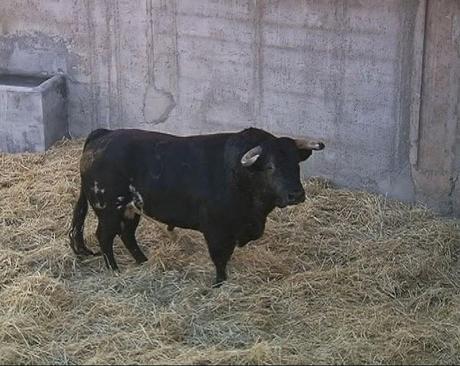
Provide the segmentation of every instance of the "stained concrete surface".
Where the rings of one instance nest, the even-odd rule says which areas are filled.
[[[0,152],[35,152],[44,151],[59,139],[68,135],[67,112],[66,103],[65,80],[63,76],[57,75],[50,78],[19,75],[0,75]]]
[[[453,0],[388,0],[384,1],[286,0],[273,1],[251,0],[116,0],[110,1],[21,0],[0,2],[0,72],[33,74],[40,77],[61,72],[66,74],[68,90],[68,117],[71,136],[84,136],[96,127],[137,127],[186,135],[219,131],[236,131],[249,126],[261,127],[279,135],[322,137],[328,148],[312,157],[303,169],[304,175],[321,175],[343,186],[374,191],[408,201],[421,200],[445,214],[459,213],[459,191],[457,182],[459,169],[458,74],[459,67],[460,2]]]
[[[42,83],[48,79],[48,78],[44,77],[40,78],[40,77],[20,75],[6,75],[2,74],[4,75],[0,75],[0,85],[16,86],[21,87],[34,87],[38,86]]]

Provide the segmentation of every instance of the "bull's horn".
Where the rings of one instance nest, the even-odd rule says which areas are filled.
[[[325,146],[324,143],[320,142],[302,139],[296,139],[295,142],[298,149],[307,150],[320,150],[324,149]]]
[[[241,164],[245,167],[252,166],[250,165],[254,164],[259,157],[262,152],[262,149],[259,145],[255,147],[246,152],[241,159]]]

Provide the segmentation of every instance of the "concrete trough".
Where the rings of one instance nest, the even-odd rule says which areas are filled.
[[[55,75],[51,77],[42,77],[19,75],[0,75],[0,151],[9,153],[26,152],[41,152],[46,150],[55,142],[68,134],[68,127],[66,105],[66,93],[65,78],[61,75]]]

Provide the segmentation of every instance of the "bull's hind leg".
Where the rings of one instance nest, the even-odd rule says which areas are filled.
[[[115,237],[119,231],[120,225],[119,220],[111,219],[104,219],[104,217],[99,217],[99,221],[98,226],[96,231],[96,235],[107,267],[113,270],[119,270],[115,260],[113,252],[113,241]]]
[[[139,247],[136,240],[135,233],[137,227],[139,222],[140,216],[135,214],[132,219],[126,219],[128,218],[123,219],[121,226],[121,232],[120,236],[124,244],[138,264],[140,264],[148,260],[147,258]]]

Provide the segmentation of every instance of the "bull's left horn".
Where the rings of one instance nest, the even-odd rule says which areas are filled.
[[[295,142],[298,149],[305,150],[320,150],[324,149],[325,146],[324,143],[320,142],[307,140],[303,139],[296,139]]]
[[[244,167],[248,167],[255,163],[256,161],[259,157],[262,152],[262,149],[259,145],[255,147],[246,152],[241,159],[241,163]]]

